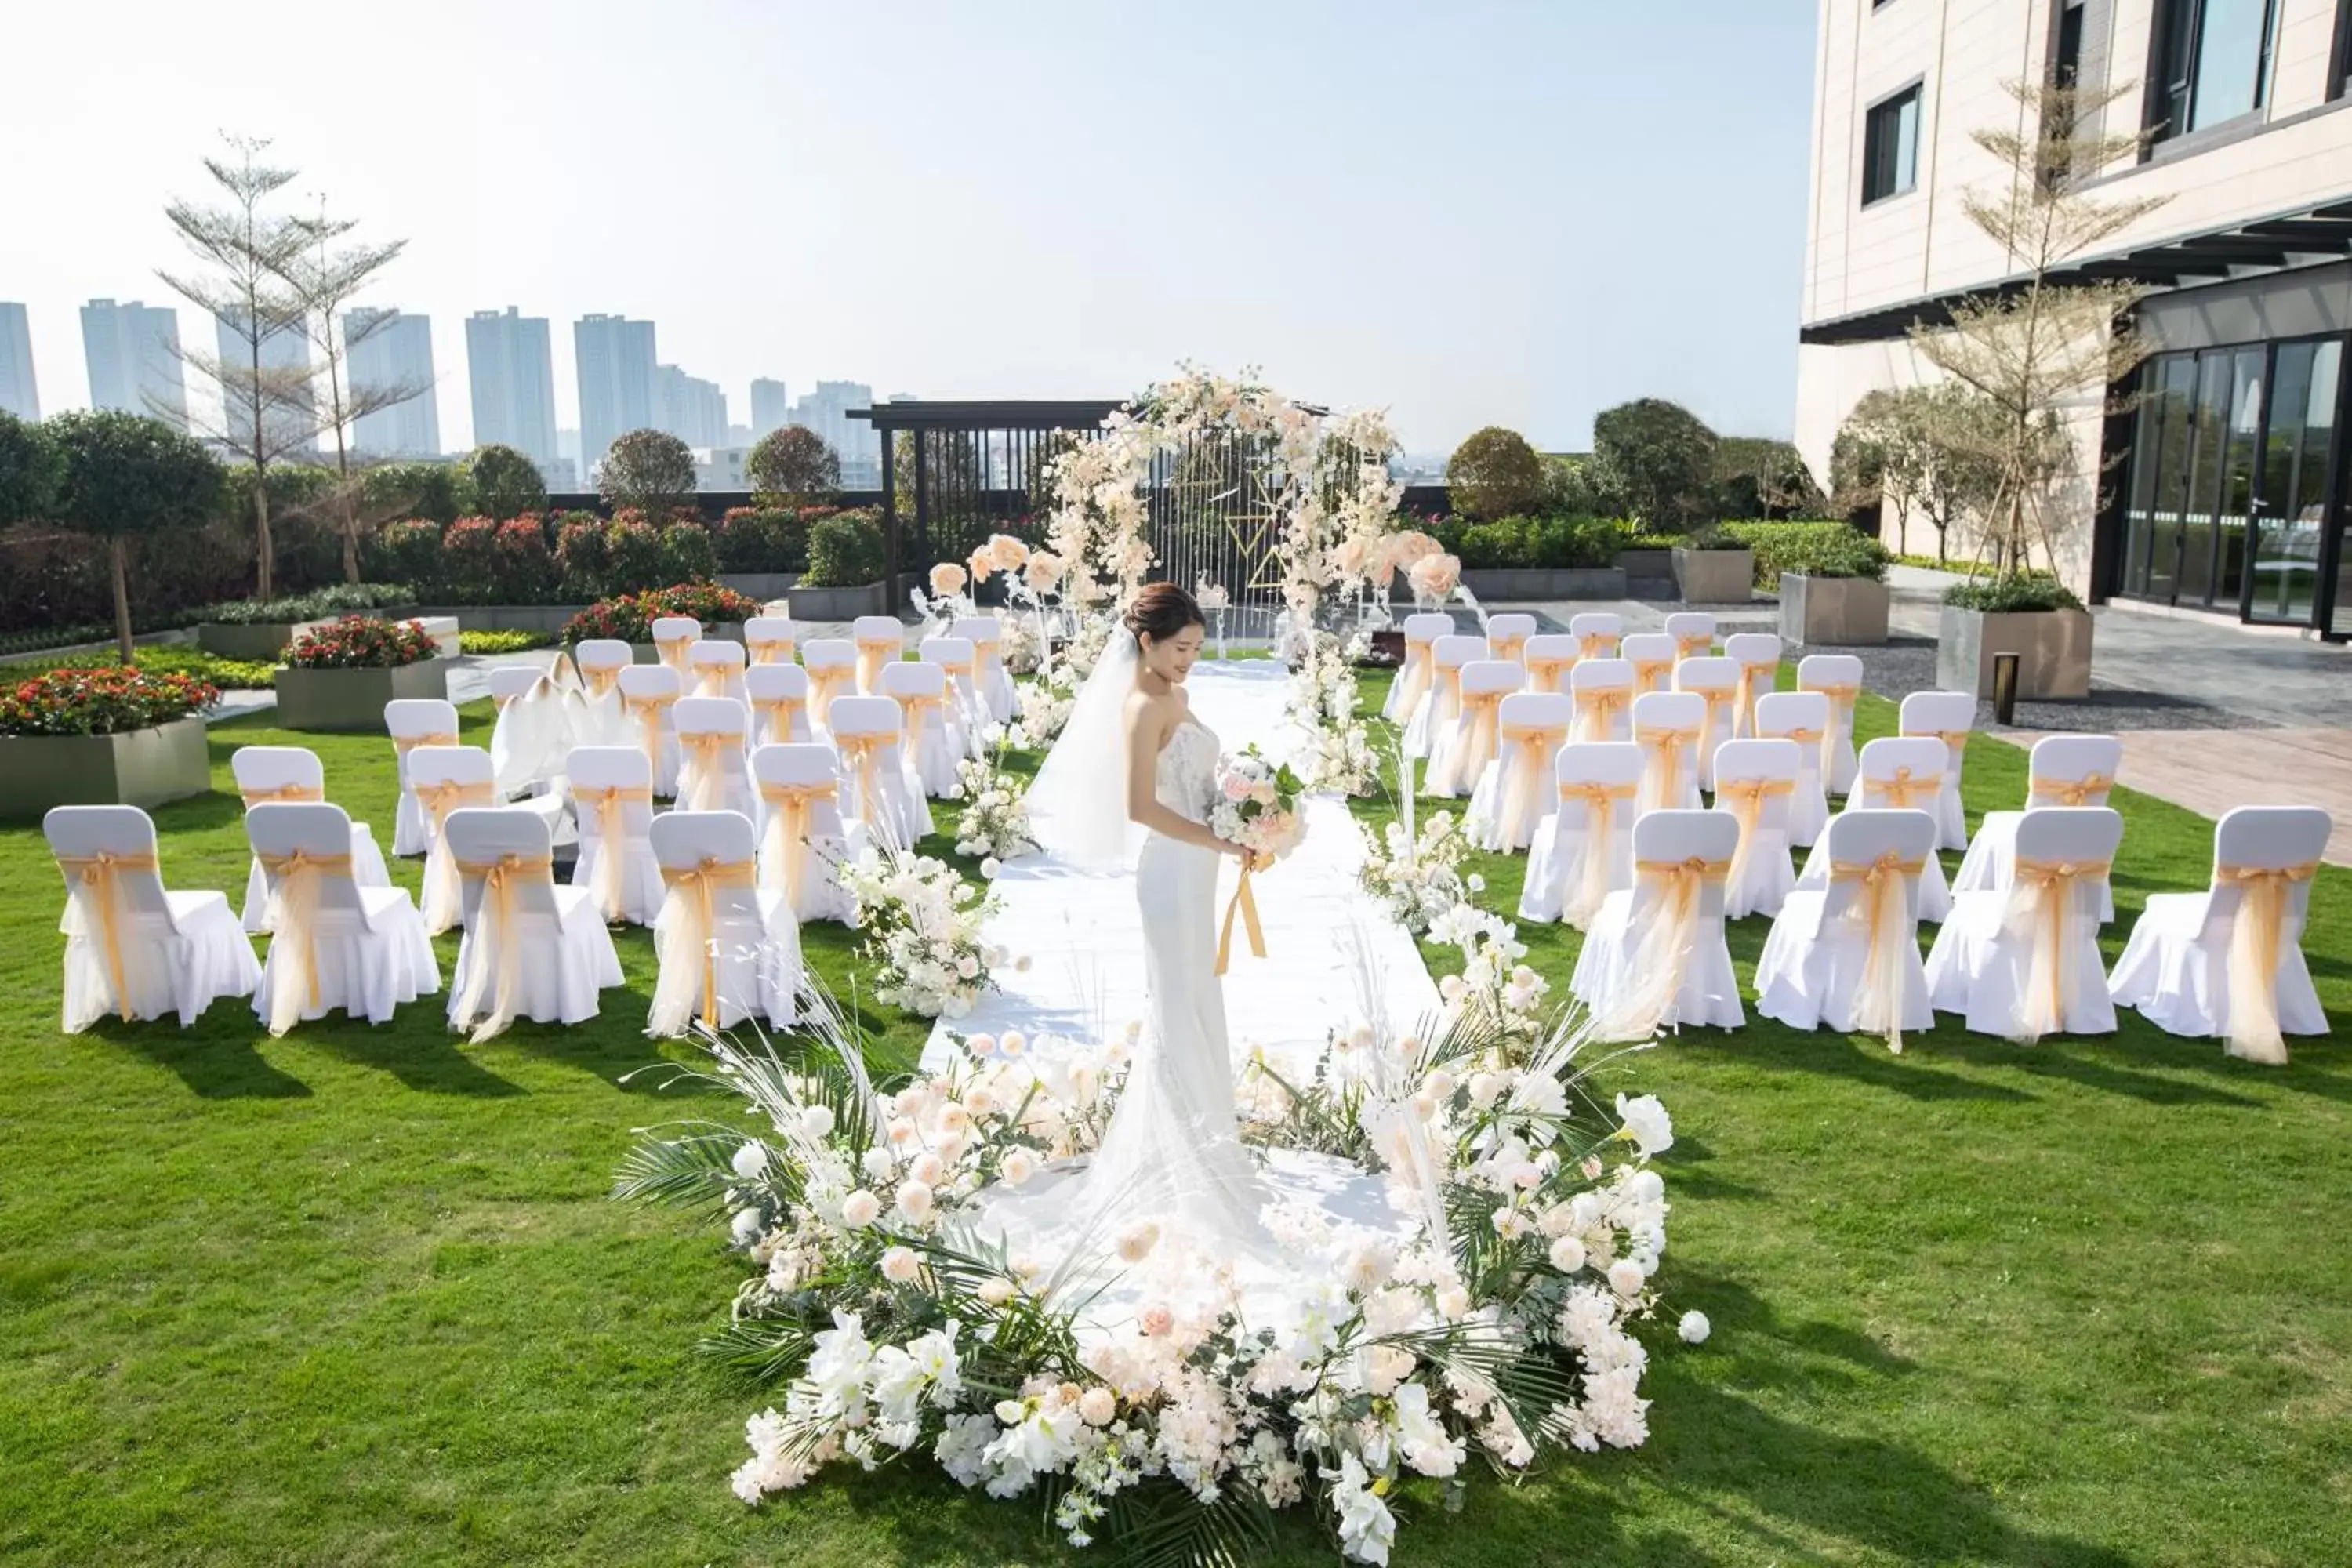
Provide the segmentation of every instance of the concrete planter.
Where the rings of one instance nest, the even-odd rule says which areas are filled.
[[[252,662],[274,663],[297,637],[325,622],[320,619],[297,622],[235,624],[202,623],[197,628],[197,645],[204,652],[222,658]]]
[[[2094,623],[2088,611],[2062,609],[2043,612],[1989,613],[1946,605],[1940,611],[1937,669],[1939,689],[1971,692],[1987,700],[1994,694],[1995,655],[2005,653],[2019,654],[2017,696],[2025,700],[2084,699],[2089,695]]]
[[[789,595],[803,574],[796,572],[782,573],[750,573],[720,574],[718,580],[722,585],[764,603]]]
[[[1664,549],[1620,551],[1612,563],[1625,574],[1628,595],[1636,598],[1673,598],[1676,593],[1672,551]]]
[[[1705,551],[1676,548],[1671,552],[1673,574],[1681,598],[1687,603],[1732,605],[1748,603],[1753,594],[1753,558],[1750,550]]]
[[[796,584],[788,595],[792,617],[798,622],[845,622],[863,615],[887,615],[886,584],[879,583],[850,587],[814,587]]]
[[[1625,596],[1625,574],[1614,566],[1603,568],[1550,569],[1465,569],[1462,583],[1482,602],[1542,602],[1562,600],[1620,600]]]
[[[1785,643],[1812,647],[1884,645],[1887,640],[1891,596],[1888,585],[1870,578],[1837,578],[1783,572],[1780,579],[1779,634]]]
[[[279,668],[275,676],[278,721],[282,727],[300,731],[382,732],[384,705],[394,699],[447,698],[446,661],[436,658],[395,668]]]
[[[16,821],[36,819],[51,807],[63,805],[121,804],[149,807],[207,793],[211,788],[205,722],[191,717],[156,727],[108,735],[0,737],[0,818]]]

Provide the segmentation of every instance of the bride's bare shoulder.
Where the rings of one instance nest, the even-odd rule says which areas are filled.
[[[1147,691],[1139,687],[1129,694],[1125,705],[1125,712],[1131,725],[1141,725],[1160,734],[1171,727],[1183,717],[1184,710],[1181,696],[1174,691],[1156,693]]]

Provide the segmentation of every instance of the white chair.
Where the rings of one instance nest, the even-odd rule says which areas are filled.
[[[1517,663],[1481,658],[1461,666],[1454,684],[1458,690],[1458,711],[1443,734],[1435,737],[1423,793],[1434,797],[1454,798],[1469,795],[1496,751],[1500,730],[1499,707],[1506,696],[1518,689],[1524,681],[1524,670]]]
[[[1781,640],[1775,633],[1735,633],[1725,639],[1725,655],[1738,667],[1735,722],[1738,737],[1756,738],[1754,710],[1757,699],[1774,690],[1782,653]]]
[[[1001,651],[1002,626],[994,615],[957,617],[949,628],[950,635],[972,644],[974,662],[973,680],[982,704],[991,719],[1000,723],[1009,723],[1016,714],[1016,697],[1012,679],[1003,663]]]
[[[173,1012],[185,1028],[219,997],[250,995],[259,982],[260,967],[223,893],[215,891],[167,891],[162,881],[155,830],[146,812],[133,805],[56,806],[44,816],[43,830],[67,885],[68,898],[58,930],[67,939],[63,969],[61,1028],[78,1034],[110,1013],[126,1022],[151,1020]]]
[[[634,651],[627,642],[616,639],[586,639],[576,645],[572,652],[583,682],[583,721],[575,741],[583,745],[615,745],[630,743],[630,730],[622,704],[619,688],[619,672],[634,664]]]
[[[1619,658],[1623,631],[1622,616],[1612,612],[1582,612],[1570,616],[1569,633],[1577,640],[1579,659]]]
[[[350,876],[349,817],[331,804],[269,804],[257,805],[244,817],[247,837],[268,874],[276,928],[255,995],[255,1010],[272,1036],[283,1036],[298,1023],[340,1010],[377,1025],[391,1020],[397,1006],[439,989],[439,973],[429,938],[406,889],[360,888]]]
[[[948,720],[961,754],[978,759],[986,753],[985,737],[993,721],[977,684],[978,653],[969,639],[957,637],[925,637],[919,646],[919,661],[939,668],[945,674],[949,699]]]
[[[747,618],[743,624],[743,639],[750,668],[793,665],[799,633],[797,624],[787,616],[761,615]]]
[[[1634,667],[1636,694],[1672,689],[1672,672],[1680,654],[1674,638],[1663,632],[1628,633],[1620,639],[1619,655]]]
[[[1797,847],[1809,847],[1817,842],[1830,817],[1823,779],[1823,739],[1827,732],[1830,707],[1827,696],[1811,692],[1773,692],[1759,699],[1756,716],[1760,738],[1786,740],[1800,745],[1801,755],[1801,772],[1790,805],[1790,841]]]
[[[654,931],[659,965],[646,1033],[658,1037],[682,1035],[698,1018],[709,1029],[722,1029],[754,1017],[777,1029],[793,1024],[803,974],[797,924],[782,894],[760,888],[751,821],[734,812],[672,811],[655,819],[649,837],[668,889]]]
[[[682,698],[681,679],[676,671],[663,665],[632,666],[619,673],[619,689],[630,742],[646,756],[656,795],[668,797],[677,794],[680,757],[675,732],[674,707]]]
[[[899,704],[902,713],[902,734],[909,768],[923,793],[932,798],[955,798],[961,794],[957,763],[961,753],[960,736],[950,726],[947,672],[934,663],[900,661],[883,671],[883,692]]]
[[[426,934],[436,936],[457,926],[462,919],[462,887],[442,828],[457,809],[490,807],[499,804],[490,752],[474,746],[419,747],[409,758],[413,784],[425,816],[430,840],[417,903]]]
[[[2029,755],[2029,785],[2024,809],[1990,811],[1981,820],[1950,886],[1956,893],[2006,887],[2013,859],[2016,826],[2025,812],[2050,806],[2106,805],[2122,760],[2122,744],[2116,737],[2097,735],[2050,735],[2036,741]],[[2102,921],[2114,920],[2111,890]]]
[[[838,866],[865,847],[862,829],[854,844],[840,810],[840,771],[831,747],[814,744],[763,744],[751,752],[751,764],[762,805],[758,854],[760,886],[783,896],[799,921],[827,920],[848,925],[855,918],[855,904],[839,881]]]
[[[1450,615],[1423,612],[1407,616],[1402,626],[1404,658],[1381,708],[1382,717],[1402,728],[1409,726],[1432,687],[1433,672],[1431,652],[1434,638],[1454,633],[1454,622]]]
[[[671,669],[678,678],[682,693],[691,689],[692,679],[687,661],[691,646],[703,636],[699,620],[690,616],[661,616],[652,619],[648,631],[655,649],[656,662]]]
[[[735,811],[750,818],[753,814],[753,793],[746,762],[751,742],[749,709],[743,702],[730,698],[689,697],[681,699],[672,709],[680,758],[677,798],[678,808],[699,811]]]
[[[1861,752],[1853,791],[1849,794],[1844,809],[1917,809],[1933,815],[1947,752],[1942,742],[1927,737],[1883,737],[1868,742]],[[1932,855],[1921,873],[1918,907],[1921,921],[1939,924],[1949,914],[1953,900],[1940,860]],[[1824,875],[1822,846],[1817,842],[1800,873],[1800,887],[1819,887]]]
[[[822,733],[826,728],[828,709],[833,699],[856,693],[857,653],[854,641],[839,638],[811,638],[801,643],[801,658],[809,680],[809,712],[814,728]]]
[[[1736,920],[1756,915],[1776,915],[1796,879],[1790,852],[1788,816],[1801,769],[1801,749],[1791,740],[1750,738],[1726,742],[1717,755],[1715,806],[1732,815],[1741,826],[1738,843],[1726,886],[1726,917]]]
[[[528,691],[547,675],[546,668],[535,665],[503,665],[491,668],[488,672],[489,693],[495,710],[502,714],[511,702]]]
[[[1485,658],[1488,647],[1484,637],[1448,633],[1434,638],[1431,649],[1432,687],[1406,729],[1402,745],[1408,755],[1429,760],[1434,768],[1439,742],[1451,734],[1461,710],[1461,672],[1467,664]]]
[[[1488,658],[1499,661],[1519,663],[1523,661],[1525,646],[1537,630],[1537,621],[1533,615],[1516,612],[1491,614],[1486,617],[1484,630],[1488,642]]]
[[[1790,891],[1774,921],[1755,974],[1759,1015],[1805,1031],[1822,1027],[1881,1035],[1893,1051],[1901,1051],[1903,1034],[1933,1028],[1934,1016],[1916,937],[1919,869],[1935,855],[1936,824],[1925,812],[1854,809],[1832,819],[1825,830],[1827,869],[1822,886]]]
[[[2030,1043],[2047,1034],[2105,1034],[2116,1031],[2116,1016],[2098,942],[2102,892],[2124,830],[2120,815],[2105,807],[2055,808],[2030,814],[2019,826],[2013,877],[2007,889],[1974,892],[1957,898],[1928,956],[1926,972],[1931,1001],[1937,1010],[1963,1014],[1969,1030]]]
[[[581,691],[564,689],[545,666],[500,666],[489,671],[490,691],[497,714],[488,752],[500,800],[560,789],[564,756],[586,727],[587,702]]]
[[[1570,673],[1570,686],[1574,706],[1573,734],[1579,742],[1621,741],[1632,738],[1631,709],[1635,694],[1633,668],[1629,661],[1612,656],[1580,656]]]
[[[604,920],[648,926],[658,912],[663,894],[658,865],[653,859],[647,836],[654,812],[650,765],[642,751],[629,746],[575,747],[567,761],[569,784],[578,815],[579,847],[571,879],[572,886],[589,890]]]
[[[1577,640],[1567,633],[1538,634],[1528,638],[1520,660],[1527,673],[1526,690],[1530,693],[1568,693],[1570,674],[1578,660]]]
[[[2255,806],[2231,809],[2216,825],[2214,872],[2206,892],[2151,895],[2110,978],[2110,994],[2171,1035],[2192,1037],[2221,1037],[2228,1055],[2272,1066],[2288,1061],[2284,1035],[2326,1035],[2329,1026],[2301,949],[2312,884],[2332,830],[2330,817],[2318,808]]]
[[[1572,742],[1560,748],[1554,764],[1556,806],[1538,825],[1529,856],[1518,912],[1524,920],[1563,922],[1587,930],[1609,892],[1632,886],[1632,831],[1635,815],[1633,805],[1644,767],[1644,752],[1636,742]]]
[[[794,663],[753,664],[744,671],[746,693],[752,718],[753,744],[807,742],[812,733],[809,702],[810,684],[806,669]]]
[[[1644,762],[1634,816],[1656,810],[1694,810],[1701,808],[1699,747],[1706,733],[1707,708],[1701,695],[1686,692],[1652,692],[1635,697],[1633,710],[1633,742],[1643,752]]]
[[[1798,690],[1822,693],[1830,700],[1831,721],[1823,752],[1829,765],[1823,781],[1828,795],[1842,796],[1849,794],[1857,772],[1857,752],[1853,729],[1854,709],[1863,688],[1863,666],[1858,655],[1814,655],[1802,658],[1798,664]]]
[[[856,653],[857,692],[866,695],[879,695],[881,672],[888,663],[904,658],[905,627],[894,617],[887,616],[859,616],[851,625]]]
[[[1712,762],[1717,747],[1736,736],[1741,679],[1738,662],[1727,657],[1710,656],[1684,658],[1678,662],[1674,674],[1675,689],[1697,695],[1706,706],[1699,743],[1698,761],[1701,784],[1711,790],[1713,782]]]
[[[1710,612],[1685,612],[1670,613],[1664,620],[1664,634],[1675,639],[1677,664],[1683,659],[1713,656],[1717,630],[1715,617]]]
[[[1504,696],[1499,708],[1497,752],[1481,773],[1465,816],[1465,829],[1475,843],[1490,851],[1509,853],[1528,847],[1554,797],[1554,758],[1567,741],[1574,712],[1570,699],[1561,694],[1517,691]]]
[[[726,698],[747,702],[744,675],[747,664],[746,647],[741,644],[726,640],[699,638],[688,647],[688,658],[693,695],[707,698]]]
[[[1975,721],[1977,700],[1972,693],[1922,691],[1905,696],[1898,710],[1898,734],[1939,739],[1947,747],[1948,754],[1941,792],[1930,813],[1938,818],[1941,850],[1966,850],[1969,842],[1961,795],[1961,783],[1969,736]]]
[[[245,746],[231,753],[232,771],[246,809],[265,802],[322,802],[325,798],[322,763],[315,752],[306,748],[287,746]],[[385,860],[366,822],[352,822],[351,847],[354,879],[362,886],[392,886]],[[250,864],[241,918],[243,931],[253,935],[267,932],[268,882],[257,858]]]
[[[459,743],[460,727],[455,704],[442,699],[395,699],[385,704],[385,726],[395,750],[396,771],[400,784],[393,852],[397,857],[422,855],[429,848],[430,836],[425,815],[410,786],[407,762],[410,752],[421,745],[453,746]]]
[[[927,801],[908,773],[899,740],[900,710],[897,701],[885,696],[835,698],[830,719],[832,740],[844,782],[845,815],[865,824],[880,843],[890,847],[910,848],[932,829]]]
[[[460,809],[443,825],[463,882],[464,934],[450,984],[448,1024],[478,1043],[500,1034],[516,1016],[545,1023],[579,1024],[598,1016],[598,991],[625,984],[614,943],[588,890],[553,882],[551,842],[544,818],[530,811],[509,807]]]
[[[1571,991],[1591,1009],[1596,1034],[1602,1039],[1647,1038],[1658,1029],[1706,1025],[1734,1029],[1745,1023],[1736,977],[1723,931],[1724,888],[1738,834],[1738,823],[1726,812],[1659,811],[1641,817],[1633,827],[1633,886],[1608,895],[1591,923],[1571,979]]]

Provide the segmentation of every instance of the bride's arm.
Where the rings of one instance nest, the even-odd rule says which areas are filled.
[[[1223,853],[1241,854],[1240,847],[1219,837],[1204,825],[1194,823],[1165,805],[1157,798],[1156,777],[1162,727],[1151,703],[1139,695],[1126,709],[1128,752],[1127,781],[1128,815],[1130,820],[1171,839]]]

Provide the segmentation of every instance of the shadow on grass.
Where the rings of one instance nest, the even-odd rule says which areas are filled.
[[[1705,1051],[1755,1067],[1822,1073],[1922,1101],[1976,1100],[2028,1103],[2039,1098],[2022,1090],[1937,1068],[1932,1055],[1960,1036],[1957,1028],[1906,1035],[1906,1054],[1895,1056],[1875,1037],[1841,1036],[1825,1031],[1794,1036],[1776,1027],[1729,1032],[1693,1028],[1673,1037],[1670,1045],[1678,1051]]]
[[[1708,1166],[1716,1158],[1715,1152],[1701,1138],[1678,1131],[1670,1156],[1661,1156],[1663,1172],[1676,1194],[1695,1197],[1758,1200],[1769,1198],[1772,1194],[1766,1189],[1715,1174]]]
[[[487,1068],[464,1053],[465,1037],[428,1025],[396,1023],[380,1026],[336,1016],[297,1026],[297,1032],[310,1044],[331,1052],[355,1065],[383,1071],[412,1090],[480,1098],[520,1097],[528,1091]],[[433,1007],[439,998],[420,998],[415,1008]]]
[[[224,998],[215,1003],[195,1026],[186,1030],[106,1019],[94,1026],[83,1038],[97,1038],[176,1074],[188,1089],[201,1099],[298,1099],[311,1096],[311,1088],[267,1061],[258,1049],[266,1039],[245,998]]]

